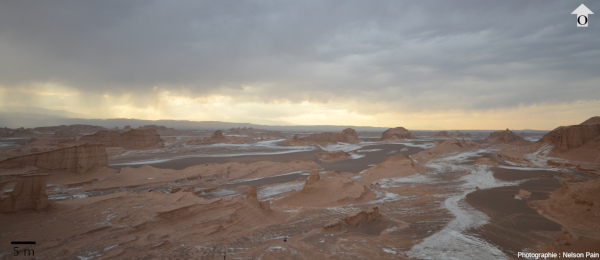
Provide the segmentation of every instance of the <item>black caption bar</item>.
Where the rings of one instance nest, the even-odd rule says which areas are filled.
[[[31,244],[35,245],[37,243],[34,241],[11,241],[11,244]]]

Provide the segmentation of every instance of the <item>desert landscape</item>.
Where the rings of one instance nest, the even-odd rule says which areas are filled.
[[[120,1],[20,1],[0,1],[0,259],[223,259],[443,259],[600,259],[600,18],[600,1],[490,1],[468,0],[436,1],[271,1],[267,0],[173,1],[140,0]]]
[[[37,259],[154,259],[158,258],[201,259],[516,259],[518,252],[591,252],[600,248],[600,128],[600,117],[594,117],[578,125],[562,126],[542,135],[523,137],[508,129],[489,133],[429,132],[417,136],[401,126],[381,133],[358,133],[350,127],[340,132],[306,133],[276,132],[250,128],[236,128],[220,130],[178,130],[161,126],[114,129],[88,125],[76,125],[22,129],[2,129],[0,171],[0,213],[2,241],[36,241],[29,246]],[[14,246],[4,242],[0,254],[3,259],[13,259]]]

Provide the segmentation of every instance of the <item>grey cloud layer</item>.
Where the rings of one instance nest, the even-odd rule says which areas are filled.
[[[268,102],[279,100],[325,102],[347,99],[375,102],[400,103],[417,110],[454,106],[461,108],[496,108],[543,102],[572,101],[582,99],[600,99],[598,68],[600,64],[600,1],[583,2],[598,14],[590,16],[590,28],[575,28],[575,16],[569,13],[580,4],[570,1],[399,1],[395,2],[349,1],[93,1],[38,1],[5,1],[0,9],[0,84],[8,86],[37,81],[57,81],[85,92],[104,93],[146,93],[155,85],[195,95],[226,93],[241,99]],[[241,88],[249,85],[262,86],[251,91]]]

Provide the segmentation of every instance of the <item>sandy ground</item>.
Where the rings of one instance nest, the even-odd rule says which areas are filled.
[[[36,259],[281,259],[516,259],[517,252],[553,250],[599,250],[600,228],[595,223],[600,203],[593,174],[580,172],[568,167],[555,167],[534,164],[544,156],[518,161],[533,152],[511,153],[511,164],[496,156],[497,147],[490,147],[482,140],[436,149],[433,138],[396,143],[369,142],[323,146],[289,147],[278,144],[276,140],[243,145],[209,144],[137,151],[112,151],[110,160],[111,166],[80,174],[56,171],[50,173],[46,192],[51,200],[47,210],[0,214],[0,259],[13,259],[14,246],[9,241],[36,241],[36,245],[23,245],[20,249],[34,249]],[[354,227],[344,220],[355,212],[377,205],[380,215],[371,220],[363,219]],[[318,151],[346,151],[350,158],[332,162],[319,161]],[[0,174],[16,176],[32,169],[16,169]],[[572,205],[563,207],[584,217],[575,221],[568,211],[555,205]],[[411,159],[419,152],[421,161]],[[13,187],[5,186],[3,191],[10,192]]]

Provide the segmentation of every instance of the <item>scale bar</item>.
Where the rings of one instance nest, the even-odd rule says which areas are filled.
[[[37,243],[34,241],[11,241],[11,244],[31,244],[35,245]]]

